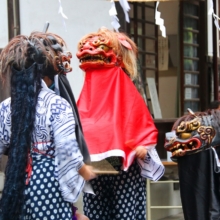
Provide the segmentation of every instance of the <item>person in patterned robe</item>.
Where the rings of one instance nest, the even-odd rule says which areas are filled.
[[[8,75],[10,75],[11,89],[11,96],[0,103],[0,159],[7,151],[8,159],[5,174],[6,178],[0,202],[0,219],[3,220],[53,220],[71,220],[75,218],[74,213],[73,203],[77,201],[80,193],[83,189],[85,181],[96,177],[91,166],[85,165],[76,137],[75,129],[76,123],[71,105],[66,100],[49,88],[53,81],[54,77],[61,73],[71,70],[68,58],[63,52],[64,40],[56,34],[50,33],[33,32],[30,36],[20,35],[13,38],[0,54],[0,78],[4,81]]]
[[[155,148],[157,141],[158,132],[154,124],[152,117],[144,100],[133,83],[133,80],[137,79],[137,48],[134,42],[127,36],[123,33],[118,33],[102,27],[99,31],[87,35],[81,38],[78,44],[77,56],[80,62],[80,67],[85,73],[85,78],[83,87],[77,103],[85,138],[90,152],[91,161],[100,161],[105,159],[109,161],[118,172],[118,174],[114,174],[100,175],[96,178],[90,181],[94,191],[94,195],[89,193],[84,193],[84,213],[92,220],[97,220],[101,219],[110,220],[125,220],[129,219],[142,220],[146,219],[146,178],[156,181],[162,177],[164,172],[164,167],[159,157]]]

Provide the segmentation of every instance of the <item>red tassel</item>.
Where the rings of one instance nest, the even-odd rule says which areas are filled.
[[[28,153],[28,162],[26,168],[27,176],[26,181],[26,185],[30,184],[29,183],[32,172],[32,159],[30,153]]]

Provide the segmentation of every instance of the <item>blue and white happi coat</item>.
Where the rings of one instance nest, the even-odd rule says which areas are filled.
[[[55,180],[59,183],[58,187],[64,200],[71,203],[76,202],[84,186],[85,182],[83,178],[78,174],[78,170],[83,166],[83,158],[76,142],[75,129],[75,122],[71,106],[66,100],[55,94],[56,93],[48,88],[42,79],[42,88],[39,94],[36,110],[36,115],[34,129],[32,136],[32,149],[49,154],[54,161],[54,167],[53,171]],[[9,98],[0,103],[0,159],[9,146],[11,131],[11,99]]]

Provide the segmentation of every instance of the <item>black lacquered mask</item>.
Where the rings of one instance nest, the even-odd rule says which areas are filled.
[[[179,157],[196,153],[206,149],[220,145],[220,137],[218,129],[219,129],[218,119],[220,115],[220,111],[215,110],[206,112],[194,113],[189,109],[189,114],[181,117],[174,123],[173,127],[171,132],[166,133],[165,150],[172,152],[172,159]]]

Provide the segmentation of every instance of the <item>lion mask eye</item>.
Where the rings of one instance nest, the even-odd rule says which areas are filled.
[[[188,139],[192,137],[192,134],[190,133],[181,133],[177,136],[181,139]]]
[[[105,50],[103,51],[108,52],[111,48],[103,44],[102,44],[98,46],[98,49]]]

